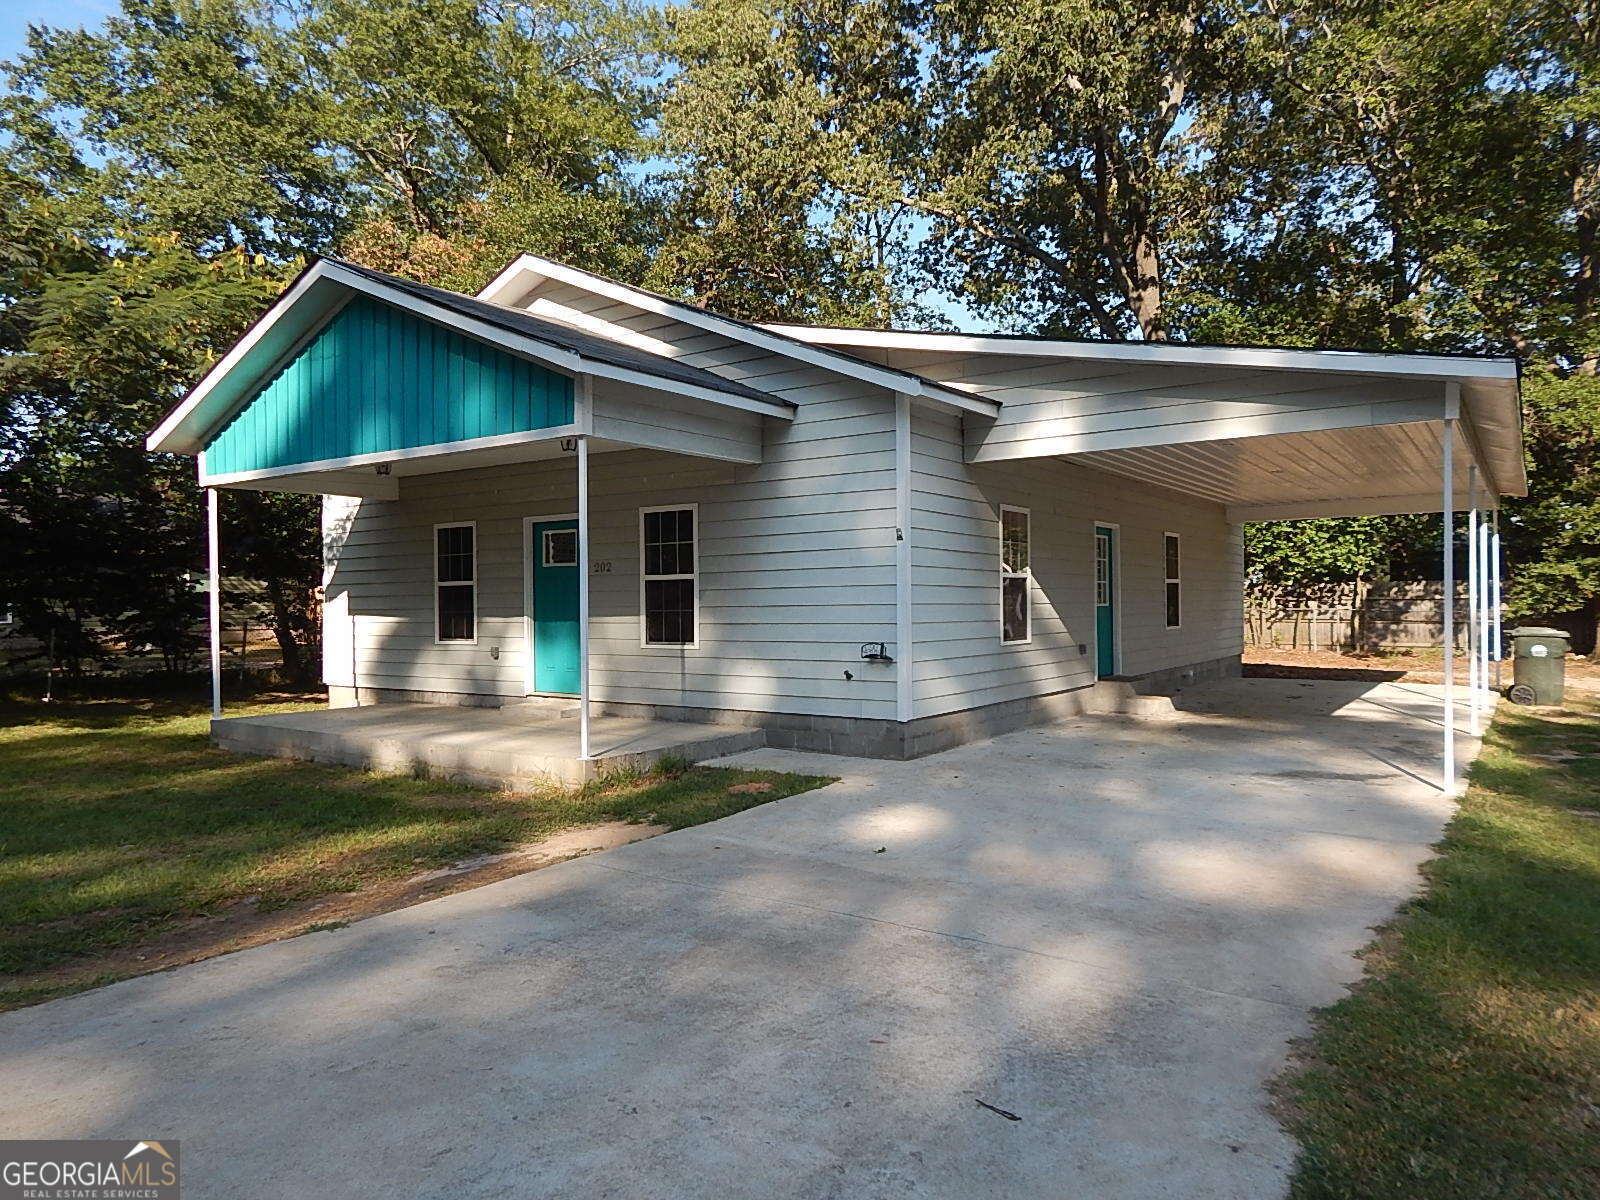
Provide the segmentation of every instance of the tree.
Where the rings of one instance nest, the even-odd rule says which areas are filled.
[[[0,484],[0,588],[17,597],[25,628],[47,634],[77,661],[105,651],[109,634],[155,646],[174,663],[193,648],[182,621],[194,611],[193,577],[202,565],[198,497],[190,461],[142,455],[143,437],[315,253],[344,250],[384,267],[472,289],[519,250],[536,248],[636,277],[657,218],[645,190],[630,175],[648,114],[653,18],[624,0],[561,0],[551,3],[427,0],[396,6],[364,0],[130,0],[97,31],[32,30],[0,107],[8,137],[0,145]],[[310,676],[316,635],[314,590],[321,578],[315,498],[244,493],[228,499],[230,570],[260,573],[288,673]]]
[[[1167,242],[1195,217],[1189,180],[1195,148],[1185,132],[1197,111],[1228,96],[1238,55],[1235,10],[1227,3],[956,0],[944,3],[891,0],[841,6],[824,0],[703,0],[677,16],[674,45],[683,65],[664,108],[666,142],[714,187],[732,223],[749,220],[764,229],[775,206],[784,206],[792,238],[806,228],[828,228],[861,213],[915,218],[900,236],[923,281],[959,294],[982,313],[1053,334],[1090,329],[1104,337],[1165,338],[1170,324],[1164,300]]]
[[[1511,611],[1522,618],[1584,612],[1600,648],[1600,378],[1579,371],[1564,375],[1545,369],[1529,373],[1524,388],[1525,431],[1530,481],[1529,498],[1512,506],[1502,530],[1509,557],[1515,563],[1507,598]]]

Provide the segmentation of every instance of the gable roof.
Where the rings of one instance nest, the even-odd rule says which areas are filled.
[[[727,316],[674,298],[532,254],[523,254],[509,265],[477,295],[480,301],[496,302],[527,290],[529,278],[549,278],[674,319],[737,341],[890,390],[979,415],[995,417],[1001,408],[997,402],[929,379],[914,372],[875,363],[848,352],[816,344],[761,324]]]
[[[394,288],[454,312],[512,331],[567,351],[587,361],[604,363],[749,399],[795,407],[793,403],[678,360],[537,317],[526,311],[388,274],[346,261],[329,258],[330,262],[374,282]]]
[[[791,402],[677,360],[589,334],[521,311],[330,258],[315,259],[146,439],[152,452],[196,453],[253,389],[319,328],[351,294],[365,294],[572,375],[597,375],[725,404],[771,416],[792,417],[796,406]]]

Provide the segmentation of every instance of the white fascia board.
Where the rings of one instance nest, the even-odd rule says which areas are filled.
[[[327,496],[339,496],[378,500],[398,500],[400,482],[392,477],[383,477],[346,471],[315,474],[297,474],[216,486],[236,490],[265,491]]]
[[[621,303],[628,304],[779,355],[877,386],[963,411],[989,417],[1000,414],[1000,403],[930,381],[914,373],[883,367],[775,331],[777,327],[759,327],[735,321],[538,256],[525,254],[505,268],[476,298],[493,303],[515,304],[515,295],[548,278]]]
[[[180,427],[196,412],[219,383],[229,375],[299,300],[324,277],[326,263],[319,261],[306,271],[230,349],[212,367],[146,439],[146,449],[151,452],[197,453],[196,439],[177,437]]]
[[[198,429],[190,428],[192,418],[201,418],[205,401],[316,284],[325,280],[403,308],[434,323],[449,327],[572,376],[582,371],[584,364],[577,354],[463,315],[345,269],[327,260],[318,260],[213,367],[180,404],[147,439],[146,446],[150,452],[196,453],[201,439],[215,421],[208,421]]]
[[[884,349],[934,351],[962,354],[991,354],[1184,365],[1257,368],[1407,376],[1441,379],[1517,379],[1517,365],[1514,359],[1413,355],[1334,350],[1305,350],[1269,348],[1192,346],[1169,342],[1080,342],[1052,339],[838,328],[770,323],[763,328],[788,337],[815,344]]]
[[[561,426],[350,456],[240,472],[213,474],[206,472],[204,460],[200,464],[199,482],[203,486],[227,487],[319,472],[343,471],[405,461],[529,443],[553,441],[576,436],[582,432],[577,422]]]
[[[368,278],[327,260],[318,260],[208,373],[180,404],[147,439],[147,450],[196,453],[203,431],[185,430],[191,418],[199,415],[206,399],[316,283],[326,280],[405,309],[422,318],[499,347],[521,357],[532,359],[570,376],[595,374],[766,415],[793,418],[793,408],[775,400],[770,403],[584,359],[575,353],[468,316]]]

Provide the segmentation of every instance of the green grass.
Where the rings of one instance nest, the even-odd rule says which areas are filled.
[[[1600,705],[1578,701],[1565,721],[1506,706],[1494,723],[1458,814],[1427,868],[1425,893],[1398,916],[1366,954],[1367,977],[1353,995],[1321,1014],[1306,1065],[1282,1087],[1291,1129],[1303,1147],[1291,1193],[1294,1198],[1565,1197],[1600,1197],[1600,812]],[[1587,757],[1541,758],[1573,752]]]
[[[0,1007],[14,1006],[115,978],[115,974],[94,975],[97,959],[149,944],[188,918],[215,914],[248,898],[256,912],[400,878],[590,823],[619,820],[687,827],[830,782],[820,777],[670,764],[647,776],[611,781],[576,792],[499,793],[431,780],[224,753],[207,745],[208,711],[193,699],[72,701],[50,705],[0,698]],[[305,701],[231,706],[229,716],[316,706]],[[768,792],[729,792],[730,785],[759,780],[772,785]]]

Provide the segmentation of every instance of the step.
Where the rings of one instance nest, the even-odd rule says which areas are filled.
[[[508,715],[528,715],[542,717],[567,718],[575,718],[579,715],[580,707],[578,699],[569,697],[551,697],[532,696],[508,701],[500,706],[502,712]]]
[[[1156,721],[1175,719],[1179,712],[1169,695],[1142,695],[1133,682],[1125,680],[1103,679],[1094,683],[1088,703],[1089,710],[1098,713],[1124,716],[1139,720]]]

